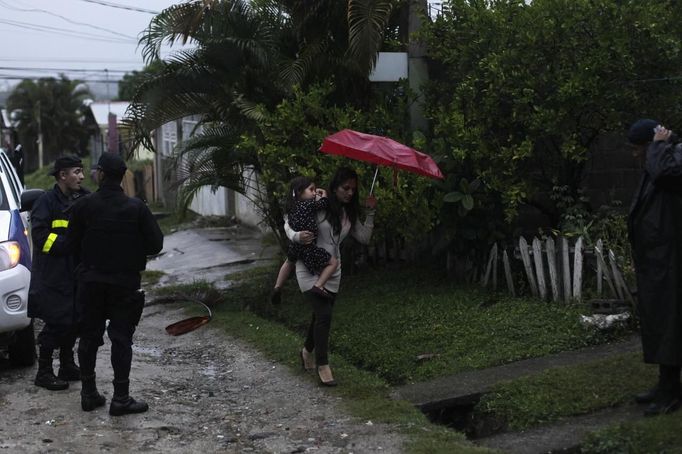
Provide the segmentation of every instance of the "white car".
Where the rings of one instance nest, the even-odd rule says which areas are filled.
[[[28,213],[35,201],[44,191],[40,190],[25,190],[21,184],[16,172],[4,150],[0,149],[0,349],[7,351],[10,361],[17,366],[28,366],[33,364],[36,358],[33,325],[32,320],[27,317],[27,305],[32,257]]]

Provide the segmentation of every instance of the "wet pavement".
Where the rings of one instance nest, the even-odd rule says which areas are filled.
[[[270,262],[278,253],[278,247],[274,245],[264,245],[261,233],[257,230],[235,225],[230,227],[220,228],[190,229],[177,232],[167,236],[164,241],[164,248],[160,255],[148,262],[147,269],[161,271],[167,273],[159,283],[163,285],[182,283],[190,283],[196,280],[214,282],[218,288],[229,286],[228,274],[246,269],[259,264]]]
[[[91,412],[82,412],[79,401],[80,383],[74,382],[66,391],[48,391],[32,384],[37,366],[15,370],[0,360],[0,450],[14,453],[63,452],[68,453],[117,452],[162,452],[291,453],[295,452],[348,453],[401,452],[403,438],[389,427],[354,419],[344,411],[341,400],[334,392],[317,386],[315,381],[265,358],[249,345],[231,337],[209,325],[180,337],[167,336],[163,327],[186,316],[179,308],[156,304],[146,307],[135,337],[134,354],[131,376],[131,394],[148,402],[151,410],[145,414],[109,417],[106,406]],[[181,231],[167,237],[163,254],[149,266],[167,272],[166,282],[188,282],[215,277],[223,285],[230,285],[224,278],[228,272],[251,266],[269,258],[257,235],[225,232],[215,229]],[[112,373],[109,361],[109,342],[107,338],[98,356],[97,383],[108,402],[112,394]]]

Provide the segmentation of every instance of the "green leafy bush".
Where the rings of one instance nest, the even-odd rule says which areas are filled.
[[[599,0],[472,1],[452,0],[440,16],[421,33],[433,63],[425,107],[433,128],[433,137],[428,140],[430,153],[440,158],[453,177],[446,193],[456,191],[460,180],[481,181],[483,190],[472,205],[485,207],[489,217],[513,221],[521,204],[530,204],[548,216],[556,226],[560,214],[554,202],[546,196],[554,186],[567,186],[575,198],[582,183],[583,170],[589,151],[602,132],[623,131],[627,124],[642,116],[662,118],[671,124],[682,124],[682,113],[676,104],[682,93],[682,84],[661,82],[666,77],[677,79],[682,48],[682,33],[677,25],[682,17],[682,8],[666,3]]]
[[[318,151],[323,139],[328,135],[346,128],[388,136],[400,142],[411,144],[407,128],[405,95],[399,91],[387,96],[379,96],[369,102],[371,106],[364,112],[352,107],[335,105],[331,99],[333,85],[329,83],[312,87],[307,91],[296,89],[291,98],[281,102],[273,113],[266,116],[261,125],[262,138],[243,136],[240,149],[256,151],[261,168],[260,183],[264,186],[267,199],[260,201],[260,206],[268,217],[268,222],[275,231],[281,232],[283,206],[288,190],[289,181],[296,175],[304,175],[312,177],[319,187],[326,187],[336,169],[340,166],[350,166],[358,172],[360,180],[360,201],[367,196],[374,175],[375,167],[369,164],[342,157],[324,154]],[[393,169],[380,167],[374,194],[379,201],[374,238],[380,238],[385,235],[396,235],[409,240],[419,238],[433,226],[438,201],[434,203],[429,195],[431,186],[430,180],[401,170],[395,176]]]

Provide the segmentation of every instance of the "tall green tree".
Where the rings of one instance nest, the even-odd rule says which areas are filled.
[[[449,203],[461,204],[464,199],[456,194],[460,178],[479,179],[483,188],[494,194],[509,221],[516,217],[520,203],[530,204],[543,211],[557,226],[561,213],[549,194],[555,186],[567,187],[571,197],[578,198],[588,154],[600,134],[610,131],[622,131],[635,119],[642,116],[661,118],[670,124],[681,124],[679,64],[682,53],[682,34],[676,24],[682,19],[678,2],[651,2],[599,0],[503,0],[481,1],[451,0],[441,16],[423,32],[433,64],[427,108],[433,127],[432,151],[444,158],[444,164],[453,176]]]
[[[58,156],[65,153],[84,154],[87,137],[87,133],[82,123],[85,107],[84,101],[92,96],[86,86],[77,80],[71,80],[63,75],[58,78],[42,78],[35,81],[26,79],[19,83],[10,94],[7,101],[8,110],[18,119],[17,128],[20,140],[27,150],[27,161],[31,164],[42,166],[48,164]],[[37,142],[41,133],[44,153],[42,163],[37,163]],[[32,149],[35,156],[28,156]]]
[[[118,94],[117,99],[125,101],[129,101],[133,99],[137,91],[145,81],[162,72],[164,68],[164,64],[162,60],[156,60],[147,65],[140,71],[134,71],[125,74],[119,82],[118,87]]]
[[[201,185],[222,186],[246,193],[246,182],[241,177],[247,167],[261,171],[261,162],[255,153],[249,153],[235,146],[245,134],[263,142],[262,123],[278,104],[291,95],[296,86],[309,86],[319,81],[334,80],[336,101],[343,105],[351,99],[365,104],[369,98],[367,78],[382,42],[395,2],[380,0],[351,0],[348,4],[332,0],[309,1],[305,0],[196,0],[172,6],[154,18],[140,40],[147,63],[160,60],[160,46],[184,44],[189,46],[177,51],[166,59],[161,73],[144,81],[134,97],[130,114],[138,140],[147,140],[152,130],[167,122],[190,115],[199,116],[202,129],[193,139],[179,146],[176,155],[182,186],[182,200],[187,204]],[[277,207],[275,199],[263,202]]]

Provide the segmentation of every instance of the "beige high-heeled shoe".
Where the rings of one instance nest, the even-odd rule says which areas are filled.
[[[300,350],[299,354],[301,359],[301,364],[304,371],[309,371],[316,370],[315,360],[314,359],[313,352],[306,352],[305,347]],[[308,358],[306,361],[306,357]]]
[[[330,387],[334,387],[338,385],[338,384],[335,379],[332,378],[332,379],[328,381],[324,381],[321,376],[320,373],[320,368],[326,366],[321,366],[317,367],[317,372],[320,386]]]

